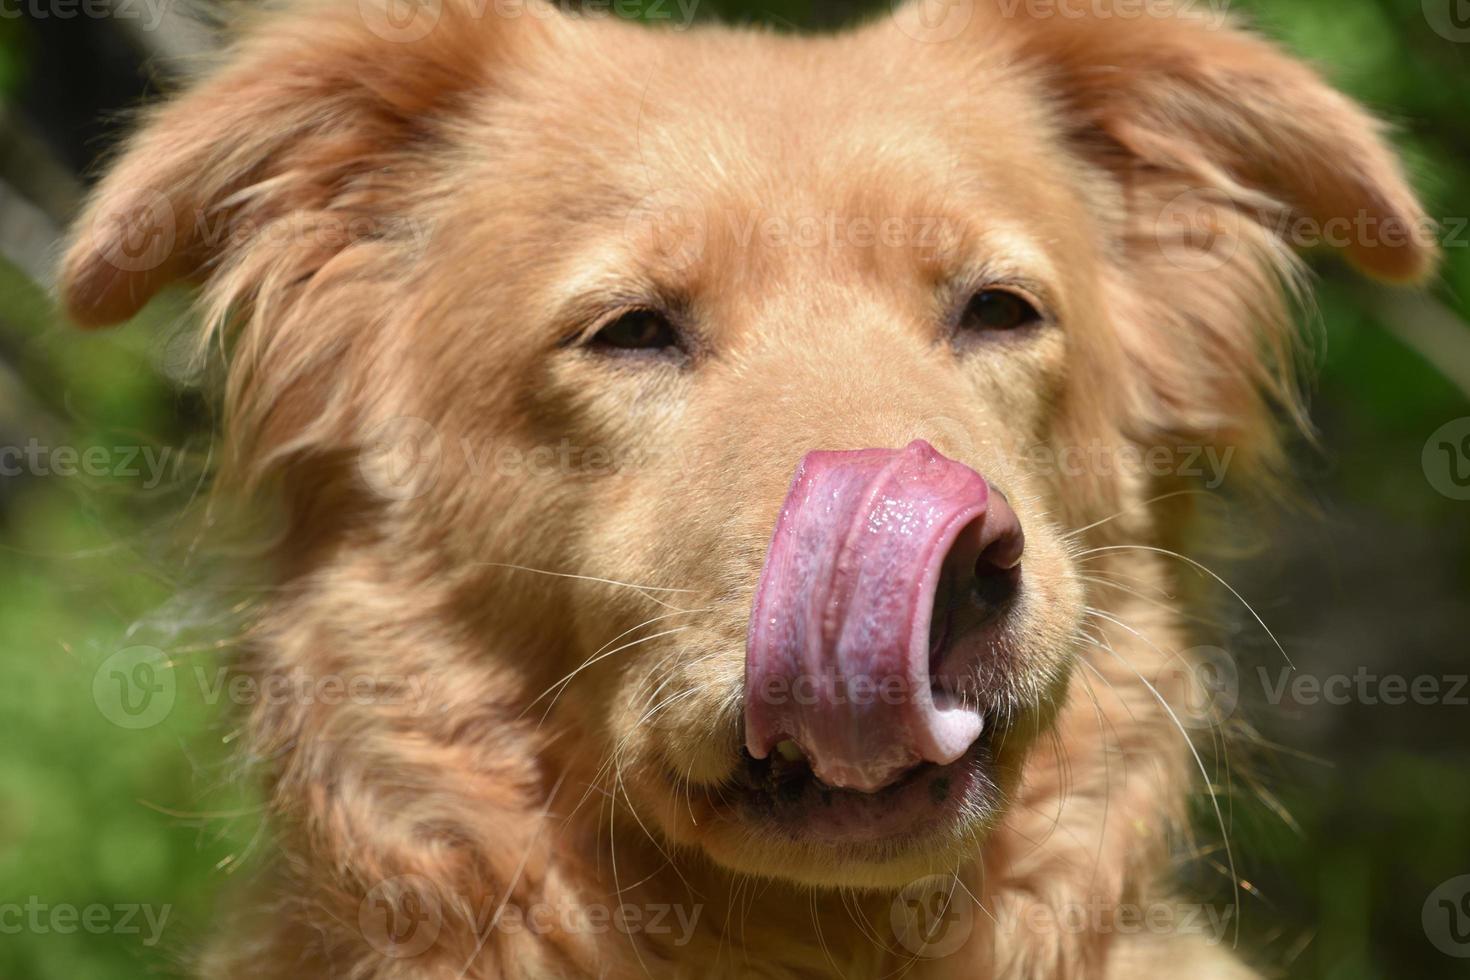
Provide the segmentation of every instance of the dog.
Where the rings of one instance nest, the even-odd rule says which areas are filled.
[[[211,70],[150,113],[92,192],[58,277],[68,315],[87,327],[126,321],[171,282],[198,288],[204,356],[223,358],[222,423],[213,495],[270,522],[238,662],[260,682],[347,696],[265,698],[247,711],[247,752],[267,790],[274,857],[197,963],[201,976],[388,978],[739,977],[1241,978],[1257,975],[1228,939],[1230,915],[1195,917],[1172,881],[1193,800],[1213,800],[1182,715],[1201,699],[1181,583],[1200,578],[1201,499],[1222,487],[1267,496],[1283,475],[1283,442],[1300,420],[1294,319],[1304,222],[1363,273],[1395,284],[1423,281],[1437,260],[1422,211],[1376,121],[1292,57],[1236,24],[1161,5],[918,1],[841,32],[816,37],[713,25],[646,26],[535,3],[438,0],[409,9],[331,0],[293,2],[246,16]]]

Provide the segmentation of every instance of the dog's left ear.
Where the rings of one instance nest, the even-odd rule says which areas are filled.
[[[1356,104],[1330,87],[1310,67],[1214,13],[1145,15],[1133,3],[1093,0],[1086,15],[1060,15],[1066,5],[1034,5],[1022,1],[999,12],[1019,42],[1018,57],[1041,67],[1082,135],[1100,136],[1113,147],[1094,146],[1094,156],[1113,168],[1173,175],[1189,187],[1210,189],[1238,206],[1281,205],[1290,210],[1270,223],[1291,244],[1333,244],[1364,273],[1392,282],[1421,282],[1434,268],[1438,253],[1432,229],[1383,134],[1384,127]]]

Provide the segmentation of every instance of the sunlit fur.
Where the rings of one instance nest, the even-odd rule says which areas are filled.
[[[218,495],[280,517],[240,658],[258,674],[417,676],[427,694],[366,704],[260,704],[248,716],[248,753],[268,786],[276,860],[199,966],[214,977],[890,976],[1212,978],[1250,975],[1205,935],[1015,927],[1021,910],[1172,899],[1167,873],[1203,774],[1167,704],[1186,695],[1174,652],[1190,646],[1176,598],[1199,489],[1191,478],[1038,464],[1032,448],[1210,447],[1229,456],[1233,484],[1258,489],[1280,461],[1276,418],[1294,414],[1290,299],[1299,271],[1274,229],[1280,213],[1417,222],[1421,214],[1374,122],[1297,63],[1242,30],[1181,17],[1026,17],[1027,4],[949,4],[969,19],[953,33],[909,7],[852,31],[818,39],[708,26],[682,32],[560,15],[506,17],[452,0],[425,39],[390,43],[368,29],[361,4],[341,0],[253,15],[207,77],[150,114],[101,183],[63,264],[63,297],[76,320],[95,326],[128,318],[173,279],[200,286],[207,358],[227,358]],[[998,805],[947,838],[845,854],[776,840],[720,813],[717,788],[738,760],[745,618],[777,509],[797,460],[808,450],[901,445],[922,435],[1009,494],[1028,536],[1022,604],[1010,624]],[[699,904],[698,928],[686,946],[652,935],[484,929],[496,908],[539,902]],[[980,903],[962,949],[912,963],[888,924],[896,888],[930,871],[957,875],[956,901]],[[1038,282],[1052,322],[1026,335],[949,340],[942,285],[983,280]],[[657,300],[679,308],[696,340],[685,363],[610,361],[576,344],[604,311]],[[386,957],[358,928],[363,899],[388,879],[445,911],[435,945],[411,958]],[[432,425],[439,451],[412,471],[411,496],[377,492],[373,444],[383,422],[406,415]],[[164,200],[175,245],[156,269],[116,269],[116,213]],[[781,242],[752,224],[827,218],[905,221],[898,243]],[[1350,261],[1386,280],[1422,278],[1434,255],[1410,245],[1349,248]],[[1185,191],[1205,198],[1229,247],[1218,255],[1159,215]],[[608,451],[618,465],[497,466],[497,449],[561,445]]]

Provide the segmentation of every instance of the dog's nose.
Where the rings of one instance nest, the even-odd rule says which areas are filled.
[[[987,625],[1017,585],[1024,539],[1017,518],[1003,496],[972,469],[943,455],[920,439],[903,448],[809,453],[799,465],[782,509],[757,588],[747,640],[745,706],[747,750],[760,759],[778,747],[784,753],[805,752],[817,777],[829,785],[865,791],[884,788],[920,762],[946,764],[959,759],[981,734],[986,719],[974,686],[989,648]]]

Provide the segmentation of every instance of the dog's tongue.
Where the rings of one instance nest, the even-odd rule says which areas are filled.
[[[800,464],[781,512],[756,593],[748,635],[746,686],[747,751],[761,759],[788,739],[806,753],[817,776],[829,785],[867,791],[882,788],[921,760],[942,764],[957,760],[980,734],[984,718],[941,692],[937,698],[931,687],[930,620],[941,569],[951,551],[972,566],[981,549],[989,486],[979,474],[918,440],[903,448],[809,453]]]

